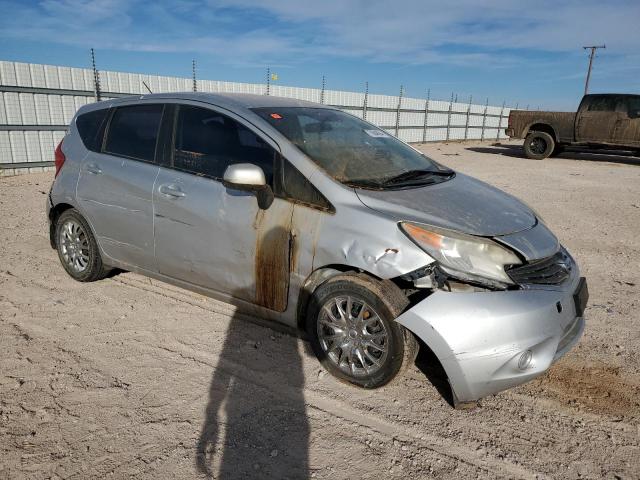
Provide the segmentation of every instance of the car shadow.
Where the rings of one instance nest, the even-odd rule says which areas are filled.
[[[204,420],[196,447],[195,465],[198,472],[208,478],[224,479],[275,478],[287,479],[310,478],[308,449],[310,430],[304,395],[304,376],[302,355],[306,355],[304,348],[299,348],[300,339],[286,328],[275,325],[267,335],[256,335],[254,325],[264,326],[269,322],[238,312],[231,317],[218,362],[211,376]]]
[[[553,158],[572,159],[576,160],[591,161],[615,163],[640,166],[640,157],[631,152],[614,150],[590,150],[583,148],[575,147],[571,147],[555,157],[546,160],[546,161],[553,160]],[[526,159],[521,145],[503,144],[496,144],[491,146],[473,147],[466,147],[467,150],[479,153],[486,153]]]

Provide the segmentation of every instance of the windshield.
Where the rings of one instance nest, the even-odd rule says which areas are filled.
[[[253,111],[267,121],[311,159],[337,180],[343,183],[360,187],[385,188],[420,185],[440,182],[454,175],[452,171],[440,165],[384,131],[356,117],[338,110],[322,108],[290,107],[253,108]]]

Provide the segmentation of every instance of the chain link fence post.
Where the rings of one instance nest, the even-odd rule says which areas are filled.
[[[196,68],[196,63],[195,59],[193,60],[192,61],[192,86],[193,92],[197,92],[197,87]]]
[[[270,95],[270,82],[271,78],[270,67],[267,67],[267,77],[266,90],[266,94],[267,96]]]
[[[464,140],[468,140],[468,134],[470,119],[470,113],[472,102],[472,97],[470,94],[469,101],[469,102],[466,114],[465,129]]]
[[[365,89],[363,105],[363,120],[365,120],[366,122],[367,116],[368,98],[369,86],[368,82],[365,82]]]
[[[496,136],[496,142],[499,141],[501,128],[502,128],[502,123],[504,111],[506,103],[503,99],[503,103],[501,108],[497,131]]]
[[[95,49],[91,48],[91,54],[92,66],[94,81],[94,97],[96,102],[101,101],[101,94],[100,79],[99,72],[96,67],[95,54],[94,50]]]
[[[424,117],[424,123],[423,130],[422,143],[426,143],[426,139],[428,126],[429,106],[430,102],[430,89],[428,89],[427,92],[427,97],[425,102]]]
[[[395,135],[398,139],[399,135],[400,115],[401,106],[404,90],[403,84],[402,86],[401,84],[400,89],[396,113]]]
[[[452,91],[451,98],[449,104],[447,118],[446,140],[448,142],[450,138],[451,117],[454,98],[454,95]]]
[[[487,99],[484,107],[482,125],[481,137],[481,141],[485,141],[485,135],[486,121],[488,105],[488,97]]]

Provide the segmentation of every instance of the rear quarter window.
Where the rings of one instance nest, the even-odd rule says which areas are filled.
[[[110,110],[105,108],[88,112],[80,115],[76,119],[76,126],[81,139],[85,147],[89,150],[99,152],[101,148],[104,134],[104,127]]]

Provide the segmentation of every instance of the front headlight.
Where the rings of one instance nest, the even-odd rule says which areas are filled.
[[[491,240],[429,226],[420,226],[412,223],[402,222],[400,227],[404,233],[438,262],[447,273],[460,278],[473,280],[473,277],[479,277],[478,280],[485,279],[504,284],[514,284],[505,271],[505,266],[520,264],[521,262],[515,254]]]

